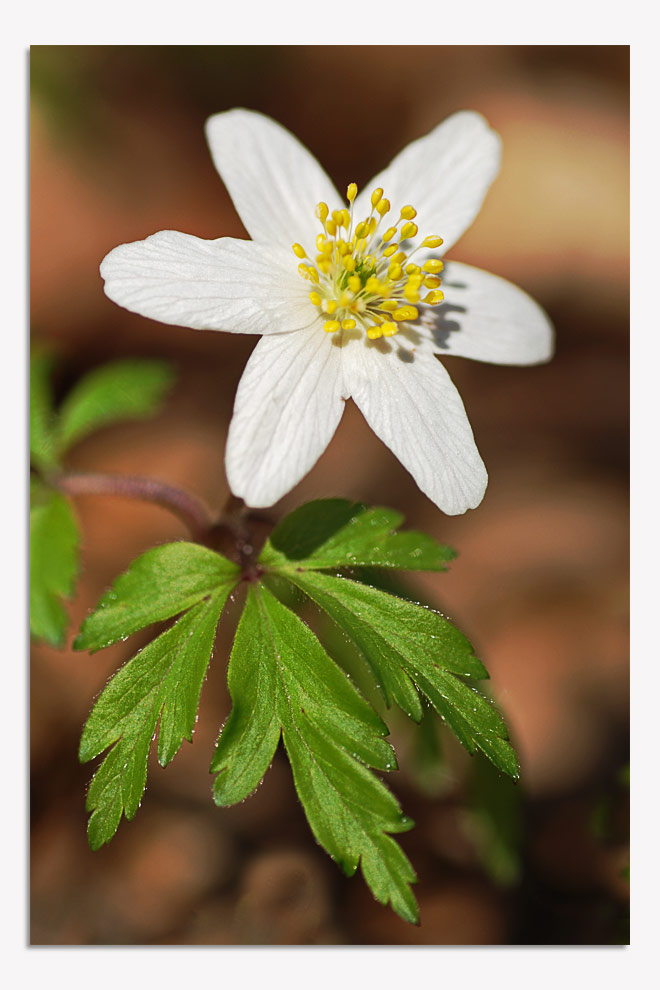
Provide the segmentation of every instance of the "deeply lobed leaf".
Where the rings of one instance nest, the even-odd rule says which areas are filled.
[[[447,562],[455,557],[455,551],[416,531],[396,532],[404,518],[399,512],[385,508],[373,508],[339,499],[328,499],[308,503],[291,512],[275,529],[261,554],[260,561],[265,567],[278,568],[294,562],[298,569],[323,569],[366,566],[374,566],[407,570],[446,571]]]
[[[407,830],[413,824],[403,816],[397,800],[368,767],[387,770],[397,765],[393,749],[383,740],[387,727],[332,661],[309,628],[265,588],[250,588],[236,635],[229,666],[228,681],[232,704],[231,714],[220,735],[211,769],[218,772],[214,787],[215,800],[223,806],[242,800],[256,787],[271,762],[281,733],[292,769],[295,785],[315,837],[350,876],[359,864],[377,899],[394,907],[407,921],[417,921],[417,907],[409,885],[416,879],[410,863],[388,834]]]
[[[129,820],[135,815],[145,789],[148,755],[152,739],[158,725],[158,760],[164,767],[176,754],[184,738],[191,742],[202,685],[210,659],[217,623],[232,585],[227,583],[207,600],[199,602],[173,625],[125,664],[113,678],[97,700],[83,731],[79,753],[80,762],[87,762],[111,746],[111,750],[93,777],[87,794],[87,810],[92,812],[88,827],[90,845],[94,850],[109,841],[117,830],[122,814]]]
[[[75,649],[94,652],[124,638],[147,625],[170,618],[195,604],[218,588],[237,581],[239,574],[238,566],[219,554],[199,545],[182,541],[164,545],[148,551],[134,560],[129,569],[117,579],[100,600],[95,610],[86,618],[73,645]]]

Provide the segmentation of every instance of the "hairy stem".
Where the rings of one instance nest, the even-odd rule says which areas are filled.
[[[185,523],[192,537],[197,540],[201,540],[217,522],[203,503],[187,492],[161,481],[137,476],[129,476],[91,472],[64,472],[49,479],[54,486],[64,493],[71,495],[111,495],[143,500],[156,504],[168,509]]]

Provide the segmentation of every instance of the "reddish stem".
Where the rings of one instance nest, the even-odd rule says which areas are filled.
[[[206,506],[198,499],[186,492],[167,483],[148,478],[91,472],[66,472],[49,479],[51,483],[61,491],[70,495],[111,495],[143,500],[156,504],[168,509],[185,523],[193,539],[201,540],[216,523]]]

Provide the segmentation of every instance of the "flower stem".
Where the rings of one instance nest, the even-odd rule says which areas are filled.
[[[168,509],[183,521],[194,539],[201,540],[217,522],[202,502],[187,492],[161,481],[144,477],[90,472],[64,472],[49,479],[56,488],[69,495],[111,495],[143,500],[156,504]]]

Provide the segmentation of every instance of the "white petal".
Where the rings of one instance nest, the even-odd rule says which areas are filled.
[[[527,365],[545,362],[552,357],[554,346],[554,332],[551,322],[541,307],[528,295],[510,282],[481,270],[458,262],[447,263],[442,280],[445,301],[441,305],[425,311],[421,321],[430,328],[432,350],[440,354],[451,354],[497,364]]]
[[[330,335],[324,332],[321,320],[313,328],[293,334],[270,336],[259,341],[249,360],[238,387],[227,443],[226,470],[231,491],[253,507],[270,506],[297,484],[312,467],[330,442],[344,410],[341,356]]]
[[[161,231],[141,241],[120,245],[109,253],[102,262],[100,270],[108,297],[125,308],[160,322],[199,329],[222,330],[231,332],[266,334],[287,332],[309,326],[318,316],[308,297],[309,285],[298,275],[295,256],[278,248],[266,248],[252,242],[227,238],[207,240],[174,231]]]
[[[315,252],[314,239],[323,230],[315,216],[316,203],[326,201],[331,209],[339,205],[339,197],[331,181],[316,159],[290,132],[270,118],[252,111],[237,109],[211,116],[206,123],[206,134],[214,163],[249,234],[255,240],[277,242],[289,247],[295,242],[300,242],[308,252]]]
[[[380,340],[369,344],[359,341],[349,344],[343,357],[345,380],[353,398],[372,428],[413,476],[420,489],[444,512],[451,515],[462,513],[477,506],[483,497],[487,483],[487,474],[475,444],[472,431],[460,397],[447,372],[435,357],[422,351],[404,350],[395,341]]]
[[[358,197],[355,206],[358,219],[370,209],[369,197],[372,190],[380,186],[391,203],[392,211],[386,219],[398,217],[401,207],[410,204],[416,208],[420,236],[439,235],[445,242],[433,255],[447,251],[471,224],[480,209],[487,190],[499,171],[500,159],[500,139],[481,115],[471,111],[461,111],[451,116],[425,136],[412,142],[394,158],[388,167],[374,178]]]

